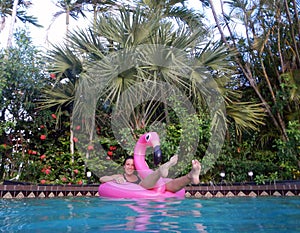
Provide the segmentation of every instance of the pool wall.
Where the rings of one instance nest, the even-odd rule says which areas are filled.
[[[300,181],[292,181],[290,182],[282,182],[273,184],[259,185],[252,184],[230,185],[207,185],[187,186],[185,189],[187,198],[205,198],[224,197],[247,196],[251,197],[262,196],[300,196]],[[4,183],[0,185],[0,198],[5,198],[9,199],[14,198],[43,198],[87,196],[98,196],[98,188],[99,184],[87,185],[39,185],[16,183]]]

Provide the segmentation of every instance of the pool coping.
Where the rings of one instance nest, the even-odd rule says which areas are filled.
[[[300,181],[285,181],[287,182],[273,183],[274,184],[257,185],[253,183],[237,184],[230,185],[226,184],[208,185],[193,185],[185,187],[186,194],[184,195],[188,198],[204,198],[227,197],[246,197],[269,196],[300,196]],[[67,197],[80,197],[84,196],[88,197],[99,196],[98,191],[99,184],[79,185],[40,185],[21,183],[4,183],[0,185],[0,198],[6,199],[21,198],[44,198]]]

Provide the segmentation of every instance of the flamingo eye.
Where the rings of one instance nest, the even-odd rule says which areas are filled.
[[[147,142],[150,140],[151,136],[150,134],[147,134],[145,138]]]

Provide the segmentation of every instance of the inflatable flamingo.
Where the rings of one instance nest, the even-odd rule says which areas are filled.
[[[180,197],[184,197],[186,191],[183,189],[175,193],[165,190],[165,183],[171,179],[165,178],[160,178],[153,189],[146,189],[137,184],[127,182],[123,184],[119,184],[113,181],[104,183],[99,186],[98,190],[99,196],[103,197],[120,198],[143,198]],[[134,149],[134,164],[137,171],[139,175],[142,179],[154,171],[149,168],[149,167],[145,160],[146,151],[147,147],[152,147],[154,152],[154,162],[157,166],[161,161],[161,157],[160,142],[158,134],[155,132],[149,132],[142,135],[137,142]]]

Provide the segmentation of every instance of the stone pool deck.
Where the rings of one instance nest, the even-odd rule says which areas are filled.
[[[229,185],[199,185],[187,186],[185,189],[187,198],[209,198],[232,197],[242,196],[245,197],[270,196],[300,196],[300,181],[287,181],[273,184],[259,185],[252,183]],[[19,183],[4,182],[3,184],[0,184],[0,198],[6,199],[19,198],[44,198],[67,197],[98,196],[98,188],[99,184],[83,185],[39,185]]]

